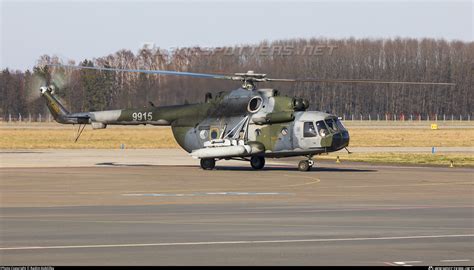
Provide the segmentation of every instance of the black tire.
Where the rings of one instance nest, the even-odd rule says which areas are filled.
[[[305,160],[301,160],[303,161],[300,161],[298,165],[298,169],[301,171],[309,171],[311,168],[310,163],[309,165],[309,161]]]
[[[265,164],[265,157],[253,156],[250,161],[251,165],[253,169],[259,170],[263,168],[264,168]]]
[[[207,170],[211,170],[215,168],[215,159],[209,158],[204,158],[200,160],[200,165],[202,169]]]

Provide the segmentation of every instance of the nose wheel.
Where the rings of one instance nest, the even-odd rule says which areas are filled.
[[[301,171],[310,171],[313,165],[314,165],[314,161],[310,159],[306,160],[304,160],[300,161],[298,165],[298,169]]]

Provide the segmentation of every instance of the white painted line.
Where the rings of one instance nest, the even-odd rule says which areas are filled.
[[[467,262],[471,260],[469,259],[449,259],[445,260],[441,260],[440,262]]]
[[[420,263],[423,261],[401,261],[397,262],[392,262],[395,264],[400,265],[404,265],[416,263]]]
[[[103,248],[126,247],[140,247],[163,246],[182,246],[205,245],[217,245],[240,244],[256,244],[279,243],[294,243],[317,242],[327,242],[350,241],[366,241],[389,240],[421,239],[451,238],[468,237],[474,237],[474,234],[467,234],[461,235],[430,235],[408,236],[378,237],[354,238],[311,239],[301,239],[279,240],[259,240],[237,241],[202,242],[186,242],[164,243],[141,243],[119,244],[105,244],[83,245],[55,246],[34,246],[12,247],[0,247],[0,251],[7,250],[26,250],[49,249],[68,249],[91,248]]]
[[[177,197],[198,196],[219,195],[240,196],[251,195],[249,196],[266,195],[293,195],[293,193],[271,192],[198,192],[194,193],[147,193],[143,194],[139,193],[121,194],[123,196],[127,196],[132,197],[130,196],[143,197]]]

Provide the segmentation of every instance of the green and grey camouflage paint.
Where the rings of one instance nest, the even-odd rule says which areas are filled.
[[[205,103],[195,104],[158,107],[149,106],[144,108],[88,112],[74,113],[69,113],[54,95],[52,88],[42,87],[41,92],[51,113],[56,121],[63,124],[91,124],[94,129],[106,128],[107,125],[152,125],[171,126],[175,139],[182,148],[190,153],[195,150],[204,148],[204,143],[214,139],[221,139],[222,133],[234,127],[247,116],[249,117],[247,132],[240,136],[246,143],[258,150],[259,155],[270,157],[281,157],[311,155],[337,151],[347,146],[349,142],[349,135],[342,124],[332,130],[325,121],[338,121],[336,116],[322,112],[312,111],[305,111],[308,106],[307,101],[300,99],[283,96],[279,96],[277,91],[273,89],[261,89],[251,91],[241,88],[228,92],[221,92],[214,98]],[[316,136],[306,137],[304,133],[304,123],[312,121],[313,125],[318,122],[327,129],[327,135],[315,131]]]

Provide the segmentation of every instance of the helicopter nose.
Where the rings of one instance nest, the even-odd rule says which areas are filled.
[[[331,148],[332,148],[336,151],[348,146],[349,142],[349,133],[346,131],[341,131],[341,132],[334,134],[333,137]]]

